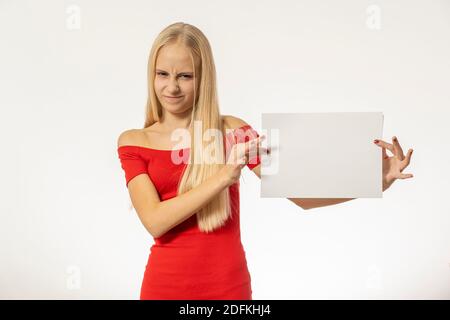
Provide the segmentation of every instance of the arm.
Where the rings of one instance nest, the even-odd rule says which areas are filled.
[[[308,210],[314,208],[332,205],[348,201],[355,199],[356,198],[286,198],[296,204],[298,206],[305,210]],[[260,170],[261,165],[257,165],[252,171],[260,178],[261,178],[261,168]]]
[[[306,210],[310,209],[315,208],[333,205],[352,200],[357,199],[355,198],[286,198],[289,200],[302,207]]]
[[[189,218],[227,187],[227,183],[220,172],[206,180],[198,186],[185,193],[161,202],[153,183],[147,174],[141,174],[132,179],[128,184],[129,193],[134,207],[142,223],[147,230],[154,238],[158,238],[171,229]]]
[[[222,169],[215,175],[206,180],[201,184],[185,193],[161,202],[155,186],[151,180],[148,174],[144,173],[137,175],[128,182],[128,190],[133,206],[146,230],[156,239],[172,228],[186,220],[197,212],[228,186],[230,182],[227,176]],[[131,130],[123,133],[119,136],[118,143],[118,147],[125,145],[139,145],[143,142],[139,133],[135,130]]]
[[[287,198],[299,206],[303,207],[305,209],[309,209],[321,207],[328,206],[345,202],[356,199],[358,198]],[[388,188],[389,188],[392,183],[393,182],[387,182],[383,180],[383,189],[382,187],[383,192]]]
[[[341,203],[356,199],[358,198],[286,198],[305,210],[321,207],[328,206]],[[382,190],[383,192],[391,186],[393,182],[392,180],[388,181],[383,179],[383,183]],[[260,178],[261,178],[260,164],[251,170]]]
[[[230,156],[228,162],[215,174],[204,181],[199,185],[186,192],[175,197],[161,202],[158,193],[148,174],[143,172],[133,177],[128,183],[128,189],[132,203],[142,223],[147,230],[154,238],[158,238],[177,225],[186,220],[197,212],[225,189],[239,180],[242,167],[246,165],[235,160],[241,160],[245,158],[243,154],[232,152],[233,156]],[[138,141],[132,132],[121,134],[118,141],[118,147],[125,145],[139,145]],[[245,143],[245,148],[239,148],[241,153],[248,151],[249,147],[252,143],[256,143],[260,139],[256,139],[251,142]],[[240,143],[234,147],[240,146]]]

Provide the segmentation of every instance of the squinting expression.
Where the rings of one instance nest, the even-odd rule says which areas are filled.
[[[180,44],[171,44],[165,46],[160,49],[156,62],[154,88],[157,96],[163,108],[166,111],[173,113],[181,113],[192,108],[194,100],[194,88],[195,84],[194,77],[194,71],[188,48]],[[198,74],[195,75],[198,79]]]

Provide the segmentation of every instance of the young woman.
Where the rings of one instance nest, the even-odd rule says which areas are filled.
[[[220,115],[216,88],[216,75],[212,52],[208,40],[198,28],[184,23],[175,23],[165,28],[157,37],[151,49],[148,65],[148,98],[144,128],[127,130],[120,135],[118,141],[118,152],[132,203],[143,225],[154,238],[143,278],[140,299],[252,299],[251,280],[240,236],[239,203],[239,180],[242,168],[246,166],[260,178],[260,154],[268,151],[259,146],[263,138],[248,124],[237,117]],[[403,179],[412,176],[399,173],[409,164],[412,149],[405,158],[397,140],[392,145],[380,140],[377,145],[383,148],[383,191],[397,178]],[[341,203],[352,199],[288,199],[304,209]],[[174,137],[185,137],[180,144],[173,144]],[[394,152],[394,157],[387,157],[385,148]]]

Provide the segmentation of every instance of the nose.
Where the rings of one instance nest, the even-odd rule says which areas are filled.
[[[180,91],[180,88],[178,84],[177,80],[172,78],[169,82],[168,87],[168,92],[172,95],[174,95]]]

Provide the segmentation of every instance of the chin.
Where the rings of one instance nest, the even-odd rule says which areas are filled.
[[[171,104],[163,104],[163,108],[168,112],[176,114],[183,113],[193,108],[192,107],[192,106],[181,105]]]

